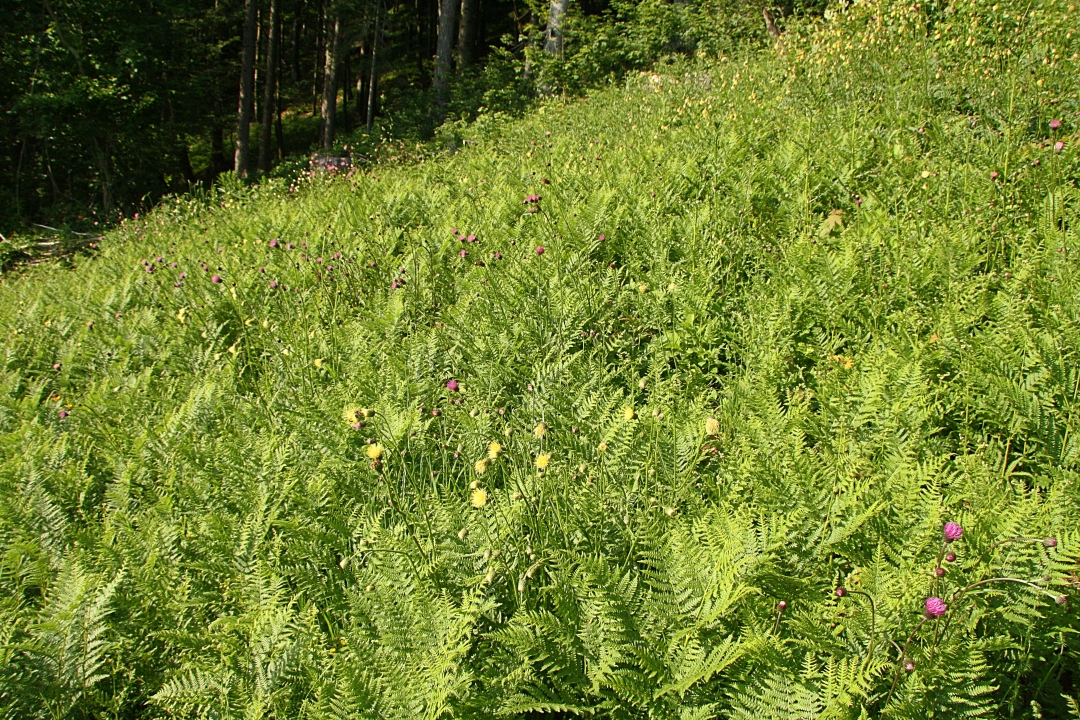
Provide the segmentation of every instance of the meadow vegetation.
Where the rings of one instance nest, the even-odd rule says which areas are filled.
[[[643,718],[1080,717],[1080,438],[1079,46],[1076,3],[957,0],[947,5],[863,1],[791,28],[777,47],[669,65],[576,101],[549,101],[520,121],[484,119],[456,130],[458,152],[426,160],[249,187],[225,184],[203,197],[178,199],[107,234],[96,256],[8,272],[0,286],[4,355],[0,384],[0,698],[3,717],[410,718]]]

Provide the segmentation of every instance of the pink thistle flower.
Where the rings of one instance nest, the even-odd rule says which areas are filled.
[[[186,278],[186,274],[187,273],[183,272],[179,275],[179,278],[183,279]]]
[[[59,417],[60,419],[64,419],[69,416],[66,410],[60,410],[59,413]]]
[[[955,562],[957,556],[952,552],[950,552],[945,555],[945,560],[950,563]]]
[[[1059,154],[1063,151],[1064,147],[1064,142],[1059,141],[1054,144],[1053,149],[1055,153]]]
[[[913,661],[909,659],[906,659],[903,666],[905,671],[910,672],[914,671],[915,665]]]
[[[323,263],[323,258],[321,257],[317,257],[316,260],[316,262],[320,264]]]
[[[497,260],[501,260],[503,255],[499,252],[495,252],[493,257]]]
[[[337,260],[341,258],[341,253],[336,251],[332,257],[335,260]]]
[[[944,525],[943,534],[945,542],[952,542],[960,538],[964,532],[962,528],[957,522],[949,522]]]
[[[467,255],[467,251],[463,249],[459,252],[459,256],[464,259]]]
[[[839,598],[843,598],[846,594],[846,589],[842,587],[839,587],[835,589],[835,595]]]
[[[476,241],[476,235],[474,234],[469,234],[466,239],[468,243],[472,243]]]
[[[603,242],[606,240],[606,236],[602,234],[598,237],[599,242]]]
[[[999,173],[996,171],[992,171],[990,174],[990,178],[991,180],[995,180],[999,177]]]
[[[286,245],[286,249],[289,250],[295,249],[293,248],[296,246],[292,243],[287,243]]]
[[[278,286],[278,281],[274,280],[272,280],[269,285],[271,289],[276,289]]]
[[[937,567],[935,570],[935,577],[939,578],[944,576],[945,575],[945,571],[943,567]]]
[[[279,242],[278,239],[271,239],[269,242],[269,247],[274,248],[278,247]]]
[[[782,611],[786,609],[787,605],[786,601],[781,600],[777,604],[777,606],[778,610]]]
[[[215,274],[211,277],[211,282],[215,284],[218,284],[222,282],[222,278],[219,275]]]
[[[947,606],[941,598],[935,597],[930,597],[925,602],[925,614],[927,618],[934,618],[939,617],[945,614],[947,610]]]
[[[452,379],[446,383],[446,388],[452,392],[458,390],[458,384],[456,380]]]
[[[1061,127],[1061,121],[1058,119],[1052,119],[1049,124],[1050,129],[1055,130]]]
[[[450,230],[451,234],[456,235],[454,236],[458,235],[458,228],[455,227]]]
[[[535,250],[536,254],[539,255],[543,255],[545,251],[545,249],[542,245],[538,245]]]
[[[1055,537],[1047,537],[1041,542],[1045,547],[1052,548],[1057,546],[1058,542]]]

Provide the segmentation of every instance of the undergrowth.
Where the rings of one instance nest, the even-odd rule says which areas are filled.
[[[0,418],[0,700],[5,717],[543,718],[1078,717],[1080,274],[1076,5],[1056,0],[1034,5],[959,0],[947,6],[863,2],[791,31],[769,51],[643,75],[581,101],[547,104],[521,121],[472,125],[454,156],[295,183],[220,188],[206,198],[175,201],[106,235],[96,257],[24,269],[0,283],[0,319],[5,331]]]

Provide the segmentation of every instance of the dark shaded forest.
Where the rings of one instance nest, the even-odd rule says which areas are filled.
[[[188,0],[2,0],[0,52],[0,232],[9,233],[45,224],[90,232],[150,205],[161,197],[212,185],[222,173],[233,172],[246,180],[298,172],[316,149],[332,155],[349,151],[360,162],[379,156],[389,141],[427,142],[444,123],[473,120],[479,113],[519,114],[540,96],[578,93],[672,56],[729,52],[734,45],[766,37],[760,6],[742,0]],[[778,7],[779,16],[808,7]]]

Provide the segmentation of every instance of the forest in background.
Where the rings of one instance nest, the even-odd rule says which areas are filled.
[[[335,153],[347,147],[366,160],[387,152],[387,140],[421,142],[432,139],[442,124],[473,120],[479,113],[519,115],[538,96],[579,92],[671,56],[697,54],[717,57],[737,44],[767,36],[760,6],[741,0],[171,0],[161,3],[150,0],[3,0],[0,51],[0,234],[47,224],[90,233],[165,196],[210,186],[225,171],[246,178],[297,172],[316,148]],[[776,14],[816,8],[786,3]]]

